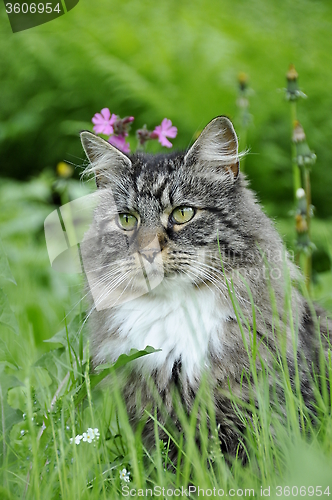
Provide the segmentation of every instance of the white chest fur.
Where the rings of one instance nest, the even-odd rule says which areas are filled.
[[[110,334],[107,341],[103,343],[103,356],[114,361],[121,353],[129,353],[132,348],[143,349],[149,345],[162,351],[145,356],[139,360],[142,369],[149,371],[163,368],[170,377],[174,361],[181,360],[182,368],[191,382],[195,379],[208,362],[208,354],[209,348],[221,354],[224,325],[228,318],[234,315],[228,306],[222,304],[219,297],[209,288],[197,289],[180,279],[170,281],[165,280],[153,291],[113,309],[106,324]],[[112,335],[115,329],[120,337]]]

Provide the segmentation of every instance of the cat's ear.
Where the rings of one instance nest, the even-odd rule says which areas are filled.
[[[90,164],[84,173],[94,173],[96,181],[97,187],[102,187],[108,184],[112,179],[115,176],[121,175],[121,171],[130,168],[132,164],[129,158],[123,153],[105,140],[88,131],[83,131],[80,135],[83,148],[89,160]]]
[[[239,171],[239,164],[238,141],[232,122],[228,118],[223,116],[219,116],[211,121],[204,129],[196,141],[186,154],[184,160],[186,164],[191,165],[196,164],[205,168],[211,167],[214,172],[226,171],[232,176],[234,180],[238,177]]]

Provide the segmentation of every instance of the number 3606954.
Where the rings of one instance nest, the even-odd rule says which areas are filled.
[[[44,13],[51,14],[53,11],[59,14],[63,11],[61,11],[60,2],[53,8],[52,3],[31,3],[30,5],[27,3],[6,3],[6,10],[7,14],[33,14],[37,13],[41,14]]]

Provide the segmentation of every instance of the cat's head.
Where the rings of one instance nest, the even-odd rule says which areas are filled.
[[[137,153],[127,156],[104,140],[89,132],[81,132],[82,144],[90,163],[87,170],[95,175],[100,199],[94,218],[94,223],[82,248],[84,266],[88,276],[93,274],[93,284],[104,282],[104,297],[113,293],[119,303],[156,288],[161,281],[180,278],[193,286],[219,287],[221,267],[218,245],[224,254],[232,258],[246,249],[249,236],[239,229],[241,225],[237,206],[243,190],[243,182],[239,174],[238,140],[231,121],[225,117],[217,117],[208,124],[190,149],[184,153],[156,154]],[[104,304],[111,303],[108,297]]]

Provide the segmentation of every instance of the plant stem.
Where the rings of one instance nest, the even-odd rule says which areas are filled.
[[[245,151],[247,147],[247,127],[243,125],[242,126],[240,137],[240,151]],[[241,171],[244,172],[245,172],[245,163],[246,155],[245,155],[241,158],[240,167]]]
[[[310,240],[310,229],[311,215],[310,211],[311,207],[311,192],[310,177],[310,173],[309,168],[304,168],[304,177],[305,187],[307,210],[306,214],[308,231],[308,236]],[[305,281],[308,292],[310,293],[310,286],[312,270],[312,253],[310,249],[310,252],[306,255],[305,260]]]
[[[300,170],[296,161],[296,147],[293,141],[292,142],[292,154],[293,174],[293,178],[294,198],[296,202],[296,193],[299,188],[301,188],[302,183],[301,182],[301,175]],[[291,115],[291,130],[293,130],[294,124],[297,120],[297,116],[296,101],[292,101],[291,103],[290,101]]]

